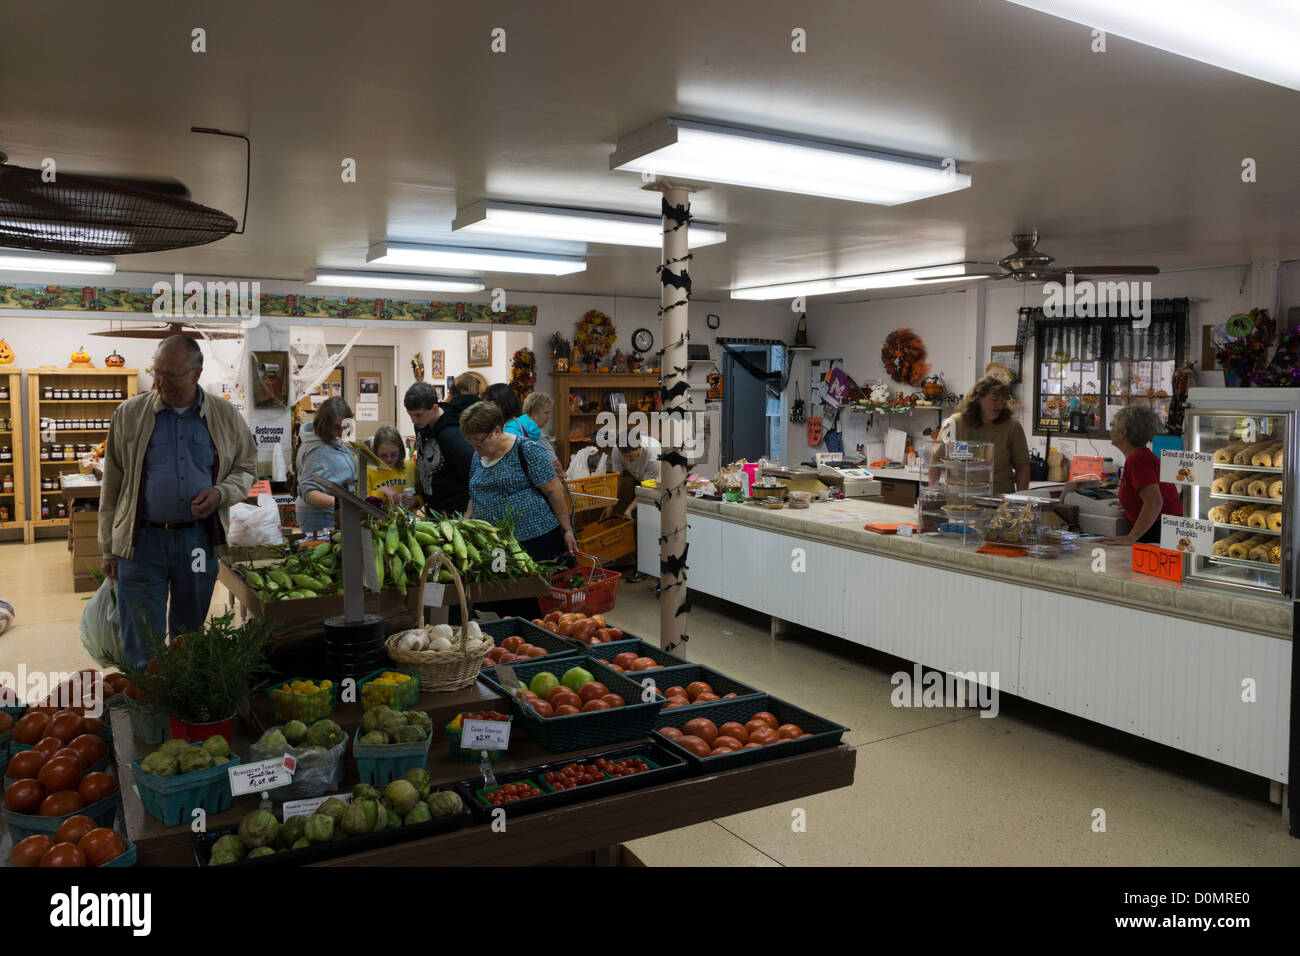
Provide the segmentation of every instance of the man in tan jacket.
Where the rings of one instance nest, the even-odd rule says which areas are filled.
[[[100,504],[98,540],[104,558],[103,571],[116,581],[125,659],[141,667],[148,663],[149,633],[163,635],[165,625],[172,639],[204,624],[219,569],[215,548],[225,543],[229,507],[247,497],[256,476],[256,446],[247,424],[228,402],[208,396],[198,387],[203,355],[193,339],[178,335],[162,340],[152,362],[156,390],[135,396],[118,407],[112,419],[106,447]]]

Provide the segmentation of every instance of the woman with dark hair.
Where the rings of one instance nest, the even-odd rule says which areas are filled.
[[[986,376],[978,381],[964,397],[953,415],[943,423],[940,434],[944,441],[988,442],[994,444],[993,494],[1002,494],[1029,489],[1030,476],[1029,454],[1025,434],[1019,423],[1013,420],[1007,407],[1010,391],[1007,385],[993,376]]]
[[[483,393],[482,398],[495,404],[501,409],[504,424],[504,428],[507,433],[515,433],[509,425],[523,413],[522,404],[515,392],[505,383],[496,383],[489,386]]]
[[[353,411],[342,398],[332,397],[322,403],[311,423],[304,424],[300,430],[300,444],[296,466],[298,485],[298,498],[295,504],[299,529],[308,534],[334,528],[335,497],[324,490],[319,481],[328,480],[352,492],[356,492],[356,465],[353,451],[342,439],[345,419],[352,419]]]

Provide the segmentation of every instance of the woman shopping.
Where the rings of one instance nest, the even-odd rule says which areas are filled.
[[[304,424],[300,430],[300,444],[296,465],[298,496],[295,506],[299,528],[308,535],[334,528],[335,497],[324,490],[320,482],[325,479],[354,492],[356,488],[356,461],[352,448],[342,440],[345,419],[352,419],[352,411],[343,399],[335,397],[322,402],[311,423]]]
[[[406,454],[407,450],[399,432],[391,426],[383,426],[376,431],[370,443],[370,449],[381,464],[369,463],[366,472],[366,497],[380,500],[384,504],[397,502],[407,487],[415,488],[417,483],[414,460],[407,461]]]
[[[1019,423],[1012,419],[1007,406],[1011,394],[1006,384],[994,377],[988,376],[979,380],[964,397],[953,415],[942,424],[941,437],[944,441],[988,442],[994,445],[993,493],[999,495],[1028,489],[1030,478],[1029,452],[1025,435]]]
[[[1127,535],[1100,538],[1098,544],[1130,545],[1137,543],[1159,544],[1162,515],[1182,516],[1183,511],[1181,498],[1175,484],[1159,481],[1160,460],[1147,446],[1161,428],[1160,418],[1153,409],[1143,406],[1128,406],[1116,412],[1110,428],[1109,439],[1125,457],[1118,498],[1131,527]]]

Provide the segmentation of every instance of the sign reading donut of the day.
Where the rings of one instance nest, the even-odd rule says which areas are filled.
[[[1189,553],[1209,555],[1213,554],[1214,534],[1214,523],[1209,521],[1178,516],[1164,515],[1162,519],[1160,546],[1165,550]]]
[[[1160,481],[1183,486],[1203,486],[1212,484],[1214,479],[1213,466],[1213,454],[1171,449],[1163,449],[1161,454]]]

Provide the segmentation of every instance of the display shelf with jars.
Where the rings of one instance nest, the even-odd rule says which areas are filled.
[[[611,412],[617,417],[616,403],[621,399],[629,416],[639,411],[646,414],[658,411],[658,373],[609,372],[605,373],[554,373],[554,428],[557,458],[566,469],[572,453],[595,443],[600,427],[602,413]],[[651,436],[658,439],[657,429],[651,426]]]
[[[30,518],[28,522],[30,539],[38,528],[68,526],[68,506],[61,489],[59,478],[61,474],[79,471],[79,457],[106,440],[113,413],[118,405],[136,394],[138,369],[71,367],[66,369],[40,368],[27,370],[28,386]]]
[[[26,520],[26,482],[23,472],[24,450],[21,416],[21,371],[0,372],[0,532],[22,531],[25,543],[30,534]]]

